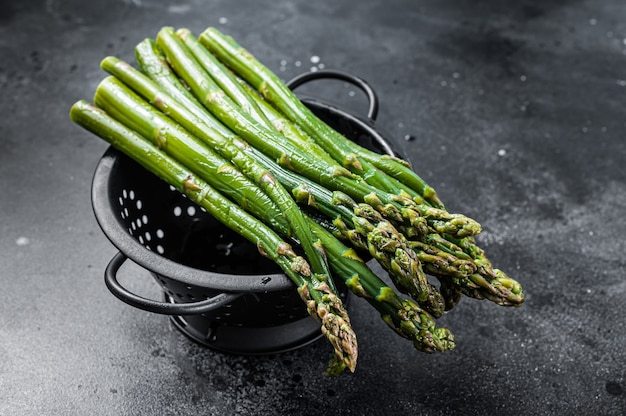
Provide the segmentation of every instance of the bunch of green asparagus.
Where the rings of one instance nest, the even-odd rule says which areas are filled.
[[[230,37],[211,27],[196,37],[188,30],[163,27],[154,39],[147,38],[135,47],[136,67],[114,57],[105,57],[100,66],[110,74],[98,85],[92,105],[82,99],[73,105],[69,115],[74,122],[110,143],[183,193],[217,219],[256,245],[260,254],[273,260],[293,282],[310,315],[320,322],[321,331],[334,349],[326,374],[335,375],[346,369],[355,370],[358,352],[356,337],[334,281],[340,278],[351,291],[371,304],[394,331],[411,341],[416,349],[426,352],[445,351],[455,347],[454,335],[446,328],[436,326],[435,320],[458,303],[463,295],[507,306],[519,306],[524,298],[520,284],[492,265],[474,238],[481,230],[480,224],[466,216],[449,212],[433,189],[404,160],[370,151],[343,136],[316,117],[276,75]],[[389,275],[390,285],[380,279],[362,259],[371,255]]]

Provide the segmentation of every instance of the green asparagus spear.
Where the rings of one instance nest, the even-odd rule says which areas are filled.
[[[426,183],[406,161],[389,155],[381,155],[359,145],[353,142],[347,142],[353,152],[358,155],[362,159],[367,161],[381,171],[398,181],[398,188],[403,190],[412,194],[418,204],[425,203],[440,209],[446,209],[443,203],[440,199],[435,189]]]
[[[446,211],[423,205],[416,204],[408,198],[386,192],[356,178],[340,165],[328,165],[303,153],[295,146],[275,131],[265,128],[244,112],[229,98],[200,66],[185,45],[175,36],[172,28],[162,28],[157,37],[157,43],[163,51],[174,70],[187,84],[196,97],[221,121],[254,146],[271,157],[279,160],[281,164],[331,188],[345,193],[358,200],[364,200],[368,195],[381,202],[374,204],[375,208],[382,210],[388,217],[396,216],[396,220],[410,222],[410,218],[402,217],[403,213],[412,212],[427,219],[430,225],[439,231],[462,237],[480,232],[480,224],[460,214],[451,214]]]
[[[323,160],[328,164],[333,165],[337,162],[322,148],[313,140],[299,127],[286,118],[261,97],[259,93],[255,90],[241,78],[236,76],[226,68],[220,62],[220,66],[214,66],[209,69],[209,65],[202,65],[206,69],[208,75],[215,79],[227,76],[232,77],[239,85],[240,90],[239,101],[248,100],[248,106],[254,106],[260,110],[268,121],[273,129],[280,133],[294,145],[298,147],[301,151],[312,156],[317,159]],[[218,61],[208,50],[201,45],[196,45],[201,52],[192,50],[195,56],[201,64],[207,55],[214,60]],[[223,90],[228,93],[224,86],[220,85]],[[245,112],[245,106],[240,105]],[[182,31],[178,29],[177,34]]]
[[[183,107],[192,112],[196,119],[221,135],[225,137],[231,137],[235,133],[205,110],[203,106],[196,98],[183,84],[178,77],[172,70],[165,56],[153,39],[147,38],[138,44],[135,49],[135,57],[141,72],[149,78],[157,85],[163,89],[163,93],[171,97]],[[135,90],[135,91],[146,98],[141,91]],[[153,100],[155,105],[160,102]],[[161,105],[167,106],[168,102]]]
[[[321,331],[333,347],[334,354],[326,373],[333,376],[347,368],[354,372],[357,356],[356,338],[344,305],[332,285],[331,274],[344,280],[350,291],[367,300],[395,332],[412,341],[416,349],[427,352],[454,349],[455,340],[449,329],[436,327],[434,319],[455,306],[464,295],[506,306],[519,306],[525,298],[520,284],[492,265],[473,237],[480,232],[480,225],[466,216],[449,213],[434,191],[404,160],[367,150],[334,131],[310,112],[282,82],[235,41],[210,27],[197,39],[186,29],[163,28],[155,41],[148,38],[135,47],[135,56],[143,74],[115,58],[104,59],[103,68],[115,75],[104,80],[98,88],[94,99],[99,108],[79,100],[70,111],[71,120],[102,138],[189,197],[230,228],[257,246],[260,254],[274,260],[295,285],[311,316],[321,322]],[[352,248],[366,250],[387,269],[399,290],[410,294],[418,303],[400,297],[371,271]],[[297,254],[286,241],[302,244],[309,260]],[[314,219],[302,213],[296,203],[323,215]],[[439,291],[427,281],[425,272],[440,280]]]
[[[123,121],[145,136],[150,137],[167,152],[187,166],[193,166],[197,173],[205,180],[219,181],[215,174],[225,164],[224,160],[216,169],[206,170],[212,158],[220,160],[210,147],[205,146],[189,134],[183,127],[187,126],[192,127],[197,122],[191,113],[185,111],[180,118],[184,125],[177,124],[132,91],[117,78],[110,77],[101,82],[96,91],[95,103],[116,118]],[[202,139],[218,143],[223,155],[265,192],[281,211],[281,215],[289,224],[289,235],[298,239],[309,260],[318,279],[327,281],[331,288],[335,287],[329,272],[321,245],[315,241],[300,210],[289,194],[275,179],[271,173],[242,153],[224,138],[213,131],[213,135],[206,134]],[[158,96],[159,88],[146,77],[122,61],[110,56],[104,59],[101,65],[104,69],[118,76],[139,89],[152,92],[151,99],[161,105],[166,102],[171,102],[164,93]],[[173,116],[184,109],[176,107],[167,107],[168,112]],[[267,218],[266,212],[259,212],[260,216]]]
[[[390,276],[395,285],[402,291],[409,294],[426,310],[438,318],[443,312],[445,303],[434,287],[429,284],[420,264],[421,259],[415,256],[415,251],[410,246],[404,236],[400,233],[376,211],[366,204],[357,204],[346,195],[328,190],[272,163],[261,155],[257,155],[264,165],[270,169],[284,186],[291,188],[296,200],[302,204],[313,208],[332,220],[338,235],[343,239],[350,242],[355,248],[365,250],[378,260]]]
[[[226,94],[210,77],[198,63],[196,59],[175,34],[173,28],[162,28],[157,37],[157,44],[163,51],[172,67],[179,77],[183,79],[198,100],[216,117],[244,139],[248,141],[255,147],[283,165],[298,169],[314,178],[323,177],[330,181],[336,180],[343,177],[354,177],[350,172],[338,166],[328,166],[324,164],[320,164],[291,145],[282,136],[271,130],[264,128],[232,101]],[[343,186],[359,185],[359,181],[351,181]]]
[[[425,233],[422,231],[416,231],[416,229],[424,229],[422,222],[425,218],[428,223],[428,225],[442,235],[447,234],[461,238],[475,234],[480,231],[479,225],[471,222],[468,223],[466,218],[455,214],[451,214],[444,210],[430,207],[424,204],[420,204],[416,209],[402,209],[402,215],[406,221],[407,216],[411,218],[413,228],[404,226],[400,228],[403,232],[412,238]],[[170,35],[173,36],[173,30],[166,30],[159,34],[161,38],[168,39]],[[509,295],[510,290],[499,291],[510,298],[520,297],[517,294]],[[378,194],[370,193],[368,202],[376,201]],[[492,281],[493,272],[491,275],[487,275],[487,281]],[[383,206],[382,202],[373,204],[379,208]],[[206,76],[206,73],[198,72],[196,76]],[[192,60],[186,60],[185,64],[196,63]],[[185,65],[185,68],[192,67],[194,65]],[[418,210],[419,216],[413,213]],[[479,280],[477,275],[473,280]],[[512,281],[507,277],[506,282]],[[493,300],[493,293],[489,297]],[[440,305],[439,300],[434,303]],[[390,203],[384,206],[389,207]],[[431,270],[433,266],[428,266]],[[497,280],[495,286],[498,286]],[[468,293],[477,293],[474,291]],[[174,44],[175,50],[177,45]],[[490,290],[492,288],[487,285]],[[397,212],[393,210],[390,212]]]
[[[291,230],[299,240],[315,270],[321,274],[329,274],[325,266],[322,247],[307,235],[308,227],[295,204],[280,185],[274,183],[274,176],[269,176],[269,171],[250,156],[250,150],[240,151],[245,147],[236,137],[224,138],[193,115],[199,113],[182,106],[144,75],[134,69],[128,64],[113,57],[103,59],[101,67],[141,94],[146,100],[166,112],[183,127],[231,161],[258,184],[262,186],[278,206],[284,207],[282,212],[291,225]],[[368,204],[353,205],[353,213],[348,220],[351,225],[356,221],[366,221],[371,229],[358,228],[356,233],[364,243],[361,248],[368,249],[391,274],[399,288],[412,296],[435,316],[440,316],[443,311],[443,303],[435,288],[427,284],[427,280],[413,252],[404,242],[395,245],[393,250],[389,250],[391,238],[397,240],[403,237],[390,224],[369,210],[367,216],[375,221],[374,225],[364,218],[357,219],[367,211]],[[145,134],[159,130],[167,131],[155,137],[163,137],[174,145],[167,143],[166,149],[173,148],[176,158],[184,158],[190,163],[203,157],[209,158],[212,153],[198,147],[197,143],[147,104],[115,79],[107,79],[100,84],[96,96],[96,103],[119,119],[132,119],[133,126]],[[331,200],[319,200],[329,211],[342,212],[330,196]],[[276,173],[285,175],[284,169],[266,162]],[[294,192],[301,189],[302,180],[296,180]],[[181,139],[193,148],[185,150],[185,144],[180,144]],[[317,255],[318,263],[311,259],[313,255]],[[334,284],[329,279],[329,283],[334,289]],[[183,146],[182,150],[177,150],[178,146]],[[320,188],[312,184],[312,188]]]
[[[393,180],[369,163],[373,152],[360,151],[366,158],[359,159],[357,154],[352,151],[357,147],[313,114],[278,77],[231,38],[225,36],[215,28],[209,28],[200,35],[200,41],[223,62],[255,88],[269,101],[273,103],[285,116],[300,126],[324,148],[328,153],[345,166],[350,167],[369,183],[388,193],[403,195],[406,191],[405,184],[397,180]],[[479,224],[463,215],[448,213],[445,209],[437,208],[443,205],[432,188],[428,186],[407,166],[388,157],[378,157],[377,164],[390,168],[396,178],[407,180],[407,185],[415,184],[419,189],[415,189],[435,208],[422,203],[422,198],[416,201],[416,205],[411,207],[428,220],[431,226],[441,233],[448,233],[458,237],[477,235],[481,229]]]
[[[342,165],[368,180],[368,182],[386,191],[393,193],[397,191],[392,184],[388,183],[384,175],[380,175],[378,171],[367,162],[359,159],[358,155],[354,154],[348,145],[340,138],[338,133],[316,117],[284,84],[279,78],[256,60],[247,55],[248,59],[238,62],[237,72],[279,109],[292,121],[302,127],[313,139]],[[217,55],[216,49],[211,46],[215,43],[214,36],[218,33],[210,28],[201,35],[201,42]],[[243,56],[243,49],[239,47],[238,53]],[[220,54],[220,60],[224,61],[224,57]],[[228,61],[226,65],[230,65],[233,61]],[[245,71],[242,61],[246,64]]]
[[[433,188],[427,185],[407,164],[392,157],[382,156],[361,147],[357,144],[346,139],[329,128],[298,100],[280,79],[242,47],[233,39],[224,35],[214,28],[209,28],[200,35],[200,41],[204,45],[222,61],[258,90],[290,119],[298,122],[308,134],[325,144],[327,151],[331,154],[353,154],[366,161],[399,181],[401,185],[406,185],[409,189],[398,186],[398,188],[410,193],[410,190],[416,191],[421,197],[415,200],[418,204],[418,211],[439,234],[450,236],[452,240],[469,241],[463,248],[478,263],[479,273],[472,275],[474,283],[480,285],[483,290],[467,292],[475,297],[482,296],[501,304],[519,304],[524,301],[520,285],[501,271],[493,269],[482,251],[469,237],[480,233],[480,225],[470,221],[464,216],[456,214],[448,214]],[[433,207],[426,207],[423,200]]]
[[[258,90],[284,114],[295,123],[301,125],[303,129],[340,162],[361,172],[365,171],[377,185],[390,192],[399,191],[392,183],[386,182],[383,175],[378,174],[377,169],[367,166],[375,162],[378,169],[387,170],[392,176],[398,178],[403,183],[413,186],[428,201],[435,206],[443,207],[434,190],[430,187],[410,169],[388,157],[372,157],[373,154],[362,149],[357,152],[358,147],[347,142],[343,137],[312,113],[281,80],[251,54],[243,48],[233,39],[224,35],[215,28],[207,28],[200,36],[200,42],[204,45],[223,62],[230,67]]]
[[[131,129],[116,121],[101,109],[81,100],[73,105],[70,111],[72,121],[105,140],[190,198],[218,220],[256,245],[261,254],[275,261],[287,276],[296,284],[298,292],[307,305],[307,309],[312,316],[321,322],[322,332],[333,346],[335,356],[342,366],[333,368],[335,372],[344,368],[354,371],[356,365],[357,351],[356,337],[351,327],[347,313],[340,299],[333,293],[325,282],[319,282],[311,272],[308,262],[296,254],[290,245],[280,238],[276,233],[232,202],[205,182],[196,177],[193,173]]]
[[[333,273],[343,279],[350,290],[355,294],[365,299],[380,312],[385,322],[401,336],[412,341],[415,348],[424,352],[432,352],[450,350],[455,347],[455,339],[453,334],[446,328],[437,327],[432,316],[410,300],[403,299],[399,296],[377,276],[372,271],[357,254],[353,249],[343,244],[321,225],[311,219],[311,227],[326,248]]]
[[[188,48],[197,61],[205,70],[222,90],[244,111],[250,115],[258,122],[267,128],[271,128],[273,125],[267,118],[264,112],[259,109],[255,101],[251,100],[241,84],[235,78],[207,49],[203,47],[188,29],[178,29],[176,34]]]

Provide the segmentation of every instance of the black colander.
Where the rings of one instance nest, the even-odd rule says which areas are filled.
[[[122,153],[111,147],[105,153],[97,166],[92,183],[92,203],[96,218],[103,232],[119,251],[110,262],[105,271],[105,281],[108,288],[117,298],[139,309],[170,316],[175,326],[192,339],[213,349],[238,354],[266,354],[289,350],[308,344],[321,336],[318,323],[309,316],[292,283],[272,261],[261,256],[254,245],[224,226],[193,202]],[[367,119],[356,117],[324,102],[303,98],[304,103],[330,125],[354,141],[380,153],[398,154],[374,125],[378,107],[376,94],[366,82],[349,74],[335,71],[318,71],[304,74],[290,81],[291,89],[313,79],[334,78],[353,83],[367,94],[370,104]],[[149,271],[163,291],[163,301],[147,299],[131,292],[118,283],[117,273],[127,258]],[[347,289],[339,284],[342,297],[347,301]]]

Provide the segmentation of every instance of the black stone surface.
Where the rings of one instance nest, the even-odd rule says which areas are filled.
[[[622,415],[626,413],[626,268],[624,236],[626,232],[626,10],[623,1],[493,1],[257,1],[53,0],[47,1],[2,2],[0,9],[0,209],[0,415],[302,415],[325,414],[358,415]],[[330,350],[322,341],[289,353],[258,357],[233,356],[208,350],[184,338],[165,317],[133,309],[114,298],[103,285],[103,270],[116,251],[94,222],[90,199],[91,175],[107,145],[68,121],[69,106],[80,98],[90,99],[103,74],[98,63],[108,54],[132,61],[134,45],[166,25],[199,31],[214,25],[234,37],[286,80],[312,67],[346,70],[365,79],[377,90],[381,103],[378,124],[400,141],[421,175],[433,185],[451,210],[471,215],[484,225],[480,241],[493,261],[523,284],[528,298],[520,309],[500,308],[488,302],[465,299],[439,322],[455,331],[459,347],[453,352],[426,356],[392,333],[365,302],[355,299],[349,307],[361,346],[357,372],[328,380],[321,375]],[[367,107],[362,96],[348,85],[330,82],[303,90],[360,113]],[[159,298],[159,290],[145,271],[128,263],[121,271],[125,284],[142,295]]]

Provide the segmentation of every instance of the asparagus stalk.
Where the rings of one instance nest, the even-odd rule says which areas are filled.
[[[231,38],[225,36],[215,28],[209,28],[200,35],[200,42],[222,61],[261,93],[267,100],[271,102],[288,118],[300,126],[323,148],[340,163],[351,168],[381,190],[402,195],[406,192],[405,184],[397,180],[392,180],[367,161],[372,159],[374,153],[360,150],[358,154],[351,151],[357,148],[356,144],[349,144],[348,140],[317,117],[297,97],[278,77]],[[377,162],[381,167],[390,167],[394,178],[406,180],[406,185],[415,184],[417,192],[433,206],[417,203],[413,208],[430,221],[430,225],[440,232],[462,237],[479,234],[481,228],[479,224],[463,215],[448,213],[443,207],[434,190],[430,187],[406,165],[391,158],[378,155]],[[359,159],[357,155],[365,155],[366,159]],[[421,202],[421,198],[416,202]]]
[[[390,176],[388,180],[394,183],[395,188],[406,194],[418,204],[429,204],[441,209],[446,209],[439,199],[434,189],[426,184],[424,180],[411,170],[411,166],[409,162],[395,156],[386,154],[382,155],[362,146],[342,135],[341,135],[335,139],[344,141],[358,156],[369,162],[374,166]],[[321,147],[296,124],[287,118],[266,100],[243,79],[235,77],[278,131],[303,150],[322,158],[331,156]],[[405,184],[400,180],[406,180],[410,185]],[[421,196],[426,194],[427,200]],[[405,174],[407,170],[412,172]]]
[[[187,132],[183,127],[195,125],[196,121],[190,112],[178,113],[185,108],[167,107],[171,115],[177,114],[184,124],[177,124],[132,91],[117,78],[109,77],[98,86],[95,99],[96,104],[117,119],[126,123],[145,136],[153,139],[156,145],[160,146],[178,160],[195,170],[204,180],[220,182],[219,174],[225,161],[213,169],[207,170],[212,160],[217,159],[219,164],[221,158],[210,148],[202,144]],[[314,238],[299,208],[289,194],[275,179],[273,175],[215,132],[211,135],[206,133],[202,138],[213,143],[218,143],[223,155],[245,174],[248,178],[261,188],[280,209],[281,215],[288,223],[289,237],[293,236],[298,239],[312,266],[319,280],[328,281],[329,286],[334,287],[321,245]],[[157,95],[159,88],[146,77],[117,58],[110,57],[104,59],[101,65],[104,69],[136,85],[138,89],[152,91],[153,102],[158,102],[159,107],[171,100],[163,95]],[[259,211],[259,215],[267,219],[268,214]],[[233,165],[229,171],[236,170]]]
[[[398,188],[403,190],[411,194],[415,193],[414,197],[417,203],[425,203],[440,209],[446,209],[434,188],[427,184],[425,180],[420,177],[409,163],[404,160],[388,155],[381,155],[359,145],[353,142],[347,142],[354,153],[364,160],[366,160],[378,169],[398,181]]]
[[[240,109],[210,78],[181,41],[175,36],[172,28],[162,28],[157,37],[157,43],[164,52],[174,70],[189,86],[194,95],[221,121],[259,150],[276,159],[284,166],[297,171],[313,180],[319,181],[326,186],[343,192],[358,200],[370,196],[381,203],[374,203],[375,208],[381,210],[389,217],[395,216],[397,221],[411,221],[409,212],[414,212],[414,216],[424,216],[436,230],[462,237],[480,232],[480,224],[460,214],[451,214],[444,210],[414,203],[404,196],[392,194],[372,186],[357,178],[339,164],[332,166],[304,154],[277,132],[265,128]]]
[[[237,115],[236,120],[245,120],[245,129],[235,122],[235,132],[246,133],[246,138],[252,140],[259,146],[267,145],[267,141],[259,140],[260,132],[272,140],[281,141],[280,137],[276,139],[273,131],[265,129],[236,107],[201,68],[180,39],[175,36],[172,28],[164,28],[159,33],[157,40],[174,69],[186,82],[197,97],[220,97],[206,100],[207,108],[218,117],[225,114],[226,118],[222,119],[229,127],[233,127],[233,114]],[[377,254],[380,261],[393,277],[399,289],[411,295],[432,313],[438,316],[443,313],[444,302],[433,286],[429,285],[419,262],[412,251],[404,243],[395,245],[395,250],[389,250],[390,235],[401,236],[401,234],[394,231],[391,235],[389,230],[393,228],[390,223],[384,223],[386,230],[379,226],[367,228],[361,227],[359,231],[364,235],[373,231],[371,237],[365,240],[371,253]],[[384,212],[393,212],[396,207],[390,204],[384,205],[374,190],[362,199]],[[434,226],[441,225],[440,229],[449,232],[449,225],[456,226],[456,218],[449,222],[437,220],[430,223]],[[412,226],[419,222],[419,216],[416,212],[412,216],[404,214],[404,218],[409,217]],[[425,206],[421,208],[430,218],[436,209]],[[294,155],[297,149],[287,146],[290,155]],[[168,110],[175,116],[176,112],[172,110],[173,105],[167,105]],[[407,207],[400,212],[413,212]],[[398,214],[396,219],[402,221],[402,215]],[[311,161],[306,167],[311,167],[315,163]],[[186,117],[182,117],[181,123],[185,122]],[[191,130],[195,126],[186,126]],[[439,211],[450,216],[446,211]],[[196,135],[202,134],[194,131]]]
[[[274,173],[278,180],[293,193],[296,200],[306,206],[313,208],[332,220],[337,234],[343,239],[350,242],[355,248],[365,250],[378,260],[400,290],[411,295],[423,308],[436,317],[441,316],[445,308],[445,301],[427,279],[419,261],[439,261],[439,257],[416,257],[416,253],[404,236],[400,233],[376,211],[366,204],[357,204],[347,196],[336,191],[332,192],[306,179],[275,164],[260,154],[258,160]]]
[[[244,111],[250,115],[258,122],[267,128],[272,128],[273,124],[269,121],[264,112],[259,109],[255,101],[251,100],[244,88],[235,78],[207,49],[203,47],[188,29],[179,29],[175,33],[187,47],[198,62],[211,77],[220,88]]]
[[[363,171],[375,178],[377,184],[387,184],[389,192],[395,189],[393,184],[385,182],[384,175],[378,174],[375,168],[368,165],[372,164],[404,183],[410,185],[435,207],[443,207],[432,187],[428,186],[425,182],[403,163],[399,163],[388,157],[376,156],[347,142],[334,130],[312,113],[281,80],[251,54],[243,48],[233,39],[224,35],[215,28],[207,28],[200,36],[200,42],[223,62],[258,90],[284,114],[295,123],[301,125],[306,132],[340,162],[359,171]]]
[[[187,129],[197,135],[197,129],[206,128],[216,130],[224,137],[233,139],[235,143],[242,144],[234,139],[235,134],[209,113],[195,97],[183,85],[168,63],[165,56],[152,39],[145,39],[135,49],[136,58],[142,73],[165,91],[148,88],[140,88],[138,83],[131,81],[130,77],[121,75],[126,67],[122,64],[110,61],[105,69],[122,79],[136,92],[154,104],[169,112],[171,117],[182,123],[184,119],[190,119],[188,115],[176,116],[180,111],[173,114],[167,109],[174,108],[178,110],[180,106],[190,111],[194,116],[194,127]],[[276,175],[281,183],[298,195],[301,200],[306,197],[303,189],[307,191],[306,196],[309,200],[309,206],[314,204],[330,217],[334,218],[341,214],[346,222],[353,216],[352,212],[339,205],[335,205],[332,201],[332,192],[318,184],[281,166],[253,147],[247,146],[246,151],[256,160]],[[256,101],[259,106],[274,125],[279,124],[267,110],[269,106],[266,102]],[[325,152],[314,155],[321,158],[329,157]],[[172,100],[166,100],[168,93]],[[273,115],[277,117],[275,110]]]
[[[269,103],[261,97],[259,93],[243,80],[235,75],[220,63],[220,65],[211,67],[207,64],[202,62],[206,59],[211,59],[220,62],[203,46],[197,42],[196,47],[192,52],[201,65],[207,70],[207,74],[216,80],[224,76],[232,77],[237,82],[242,94],[239,98],[240,101],[247,100],[249,107],[254,106],[260,110],[268,121],[273,129],[280,133],[294,145],[298,147],[301,151],[314,157],[323,160],[328,164],[333,165],[337,163],[330,155],[313,140],[298,126],[286,118]],[[220,83],[220,87],[228,94],[228,90]],[[191,35],[187,34],[184,38],[189,39]],[[176,31],[180,38],[181,30]],[[245,106],[240,104],[240,105],[245,112]],[[189,43],[185,40],[185,44]]]
[[[175,34],[172,28],[163,28],[157,35],[157,45],[162,49],[174,71],[183,79],[198,100],[216,117],[244,139],[248,141],[255,147],[283,165],[300,171],[313,178],[322,177],[331,182],[341,182],[337,178],[354,177],[349,171],[338,166],[329,166],[320,164],[288,143],[283,136],[278,134],[274,131],[264,128],[232,101],[200,66],[195,58]],[[351,181],[342,185],[346,187],[356,185],[365,191],[359,181]]]
[[[325,145],[331,155],[336,151],[351,152],[397,180],[419,194],[421,198],[417,199],[420,214],[428,220],[429,225],[442,235],[452,240],[465,241],[463,249],[478,264],[479,272],[472,275],[472,281],[483,288],[477,291],[467,291],[470,296],[485,297],[497,303],[518,305],[524,302],[520,284],[501,271],[493,268],[482,251],[472,240],[467,238],[480,233],[480,226],[461,215],[455,214],[447,215],[445,208],[435,191],[406,164],[394,158],[378,155],[347,140],[330,129],[301,103],[279,78],[234,40],[230,37],[224,35],[215,28],[209,28],[200,35],[200,42],[224,63],[260,92],[289,118],[303,127],[306,132]],[[433,207],[428,208],[421,204],[423,199]],[[409,230],[409,234],[420,234],[414,232]]]
[[[283,213],[308,256],[317,256],[318,263],[311,262],[318,273],[328,275],[329,271],[325,267],[322,246],[310,238],[308,229],[299,209],[279,184],[274,183],[274,176],[269,174],[268,166],[284,178],[291,179],[290,185],[296,194],[296,199],[300,199],[303,182],[286,173],[285,170],[266,161],[265,166],[249,155],[250,150],[235,137],[225,138],[198,119],[190,109],[182,106],[144,75],[134,69],[128,64],[113,57],[107,57],[102,62],[101,67],[118,78],[104,80],[99,87],[96,96],[96,103],[117,118],[126,120],[145,135],[158,131],[165,131],[160,135],[151,135],[167,144],[165,148],[175,152],[175,157],[185,159],[189,164],[204,157],[209,158],[214,155],[206,149],[199,148],[194,140],[160,113],[138,97],[120,82],[132,87],[155,106],[169,113],[170,117],[205,143],[219,151],[222,156],[232,161],[255,182],[263,187],[277,205],[283,207]],[[400,290],[411,295],[434,315],[439,317],[443,311],[443,302],[435,288],[428,284],[422,269],[413,252],[404,242],[391,244],[403,236],[379,215],[374,214],[367,204],[353,205],[353,213],[348,219],[351,225],[355,222],[362,224],[351,234],[359,234],[359,241],[363,242],[361,247],[370,251],[389,272]],[[311,183],[310,188],[319,190],[322,204],[327,208],[326,212],[342,212],[332,197],[322,191],[321,187]],[[206,180],[212,180],[215,176],[209,176]]]
[[[335,352],[326,373],[333,376],[347,368],[354,372],[358,353],[355,335],[346,311],[332,284],[331,273],[345,281],[349,289],[377,309],[386,323],[400,335],[412,341],[416,349],[427,352],[444,351],[455,347],[454,335],[446,328],[436,327],[434,319],[455,306],[464,295],[506,306],[519,306],[525,299],[520,284],[492,265],[473,237],[480,231],[480,224],[464,216],[448,212],[433,190],[403,160],[369,151],[337,133],[311,113],[279,79],[233,40],[210,27],[197,39],[186,29],[163,28],[155,41],[147,38],[134,49],[142,73],[115,58],[106,58],[101,66],[115,76],[102,81],[93,99],[100,108],[81,100],[69,110],[72,121],[105,140],[194,201],[219,220],[257,246],[260,254],[273,260],[295,284],[309,314],[320,322],[321,330]],[[399,296],[370,270],[353,248],[366,250],[383,265],[400,291],[410,294],[417,303]],[[308,206],[326,217],[314,220],[301,212],[297,204]],[[302,244],[308,260],[296,253],[286,241]],[[426,272],[440,280],[439,291],[427,281]]]
[[[291,120],[302,127],[304,131],[308,134],[337,161],[360,176],[367,178],[368,182],[391,193],[399,191],[387,179],[386,175],[382,175],[368,162],[360,159],[345,142],[336,131],[320,120],[305,106],[295,96],[277,76],[255,59],[250,58],[245,60],[246,66],[244,71],[243,65],[239,66],[236,72],[258,90],[284,114]],[[216,48],[211,47],[214,33],[210,27],[201,36],[203,44],[217,55]],[[220,60],[224,61],[223,56],[219,55]],[[240,48],[238,52],[243,52]]]
[[[283,271],[295,284],[300,295],[307,305],[308,312],[321,323],[322,332],[333,346],[335,357],[343,366],[333,367],[334,373],[344,368],[354,371],[356,365],[357,351],[356,337],[351,327],[347,313],[339,297],[334,294],[326,283],[318,281],[312,273],[308,262],[302,257],[297,255],[289,244],[284,241],[273,231],[197,177],[188,169],[139,135],[135,131],[116,121],[101,109],[81,100],[73,105],[70,111],[70,117],[74,122],[108,142],[135,160],[145,168],[167,182],[186,195],[218,220],[256,245],[261,254],[275,261]]]
[[[234,133],[231,130],[205,110],[202,105],[190,91],[186,88],[172,69],[168,62],[166,57],[153,39],[147,37],[135,47],[135,58],[138,64],[140,71],[149,78],[157,85],[162,88],[164,93],[170,96],[184,107],[192,111],[196,119],[200,120],[205,124],[225,137],[228,137]]]
[[[343,244],[322,226],[310,219],[312,229],[321,240],[326,248],[333,273],[343,279],[350,290],[355,294],[363,298],[381,313],[383,320],[396,332],[403,337],[412,341],[415,348],[424,352],[432,352],[450,350],[455,347],[454,335],[446,328],[437,327],[432,316],[410,300],[403,299],[395,293],[393,289],[385,284],[363,261],[353,249]]]
[[[456,233],[456,235],[461,237],[469,234],[473,234],[473,232],[458,232],[459,227],[462,229],[465,220],[461,215],[461,218],[457,218],[453,215],[439,209],[427,207],[426,205],[420,205],[421,209],[420,214],[425,215],[425,217],[414,215],[412,220],[414,228],[401,226],[400,229],[407,235],[412,237],[421,233],[414,230],[417,229],[425,230],[424,224],[417,225],[426,218],[430,221],[429,225],[437,230],[438,233],[446,234],[447,233]],[[482,279],[478,276],[474,276],[474,280],[480,282],[489,292],[487,297],[494,301],[501,303],[497,298],[507,297],[511,299],[505,300],[505,303],[518,302],[522,299],[516,293],[510,294],[511,290],[502,285],[494,278],[494,274],[491,269],[487,269],[491,272],[486,274],[486,278],[484,272]],[[434,309],[430,309],[434,314],[438,314],[437,310],[441,305],[441,297],[437,295],[432,296],[433,291],[431,290],[431,299],[433,305],[438,305]],[[465,290],[468,294],[475,297],[484,296],[474,289],[469,289],[466,284]],[[175,76],[171,71],[168,80],[165,84],[171,85]],[[214,124],[217,123],[218,127],[224,129],[223,125],[213,119],[208,121]],[[416,276],[418,278],[414,281],[424,281],[423,277],[419,277],[422,273],[420,270]],[[403,213],[406,218],[409,214],[414,211],[405,209]],[[149,68],[155,67],[159,69],[159,74],[167,71],[155,65]],[[498,291],[494,291],[493,286],[498,286],[502,288]],[[151,51],[157,51],[156,45],[148,49]],[[428,270],[432,270],[436,269],[431,265],[427,265]],[[257,101],[257,105],[262,108],[261,101]],[[510,282],[513,280],[507,277],[505,282]],[[487,283],[491,281],[495,281],[495,283],[491,285]],[[158,59],[158,63],[163,62],[163,59]],[[444,219],[440,219],[443,211]],[[203,113],[200,111],[193,111],[196,113]],[[253,94],[248,96],[254,99]],[[180,87],[176,87],[176,90],[180,90]],[[168,35],[173,33],[173,29]],[[223,71],[223,66],[219,69]],[[159,78],[158,74],[157,76],[152,78]],[[197,101],[193,103],[197,106]],[[420,232],[424,235],[424,230]],[[424,260],[425,256],[422,256],[422,260]],[[197,42],[194,46],[198,47]],[[265,110],[266,115],[269,113]],[[412,294],[416,292],[408,292]],[[388,266],[391,263],[387,262]],[[430,307],[423,305],[428,308]]]

